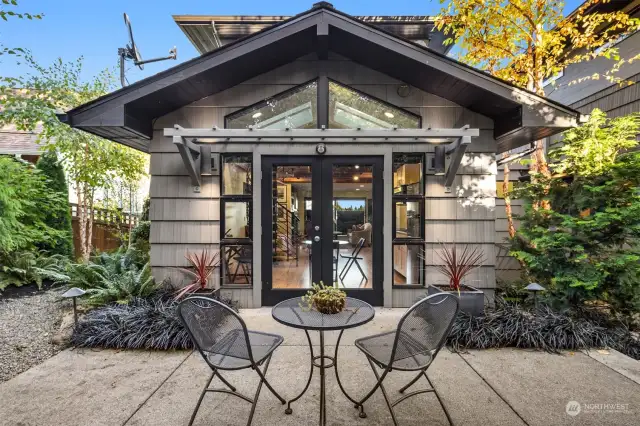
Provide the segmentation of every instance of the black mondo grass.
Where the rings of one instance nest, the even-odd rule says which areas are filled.
[[[90,311],[80,320],[71,338],[71,344],[77,347],[105,348],[118,349],[150,349],[157,350],[190,349],[194,347],[186,330],[178,318],[176,310],[179,303],[167,297],[154,297],[152,298],[135,298],[128,304],[113,304]]]
[[[535,349],[555,353],[565,350],[581,350],[599,348],[612,348],[635,359],[640,359],[640,342],[626,327],[605,325],[594,320],[586,318],[575,313],[553,311],[550,307],[543,306],[536,310],[528,310],[518,305],[496,300],[496,306],[485,310],[485,317],[473,317],[463,312],[458,314],[447,340],[447,344],[452,350],[461,352],[468,349],[482,349],[512,347],[524,349]]]

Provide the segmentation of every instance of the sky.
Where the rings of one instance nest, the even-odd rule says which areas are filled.
[[[11,19],[7,22],[0,21],[0,40],[5,47],[21,47],[29,49],[40,64],[47,65],[60,57],[64,61],[73,61],[84,55],[83,78],[88,79],[107,67],[117,71],[118,58],[117,49],[129,42],[123,19],[124,11],[128,14],[132,23],[135,40],[144,59],[168,55],[170,49],[176,45],[178,52],[178,61],[167,61],[146,65],[142,71],[128,63],[127,79],[131,83],[197,56],[197,52],[173,20],[171,15],[190,14],[223,15],[294,15],[310,8],[315,0],[300,1],[284,0],[273,2],[250,0],[221,1],[197,0],[168,1],[161,0],[19,0],[15,12],[44,13],[43,19],[34,21]],[[437,0],[388,1],[376,0],[359,1],[333,0],[333,4],[337,9],[353,15],[436,15],[442,6]],[[4,55],[0,59],[0,76],[16,76],[25,72],[25,67],[16,64],[14,58]],[[572,11],[582,1],[568,0],[566,10]]]

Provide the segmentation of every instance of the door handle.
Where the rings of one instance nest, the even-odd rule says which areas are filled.
[[[315,242],[319,242],[320,241],[320,237],[319,236],[315,236],[314,239]]]

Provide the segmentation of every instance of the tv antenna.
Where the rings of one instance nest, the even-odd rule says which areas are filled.
[[[172,59],[177,60],[177,48],[174,46],[169,52],[169,56],[145,60],[142,59],[140,52],[134,41],[133,33],[131,23],[127,14],[124,12],[124,21],[128,31],[129,37],[129,43],[123,48],[118,48],[118,54],[120,58],[120,78],[122,87],[126,86],[125,67],[125,60],[132,60],[135,66],[138,66],[142,71],[144,68],[144,64],[161,61]]]

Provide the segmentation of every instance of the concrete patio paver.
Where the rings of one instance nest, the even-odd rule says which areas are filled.
[[[131,415],[189,355],[188,351],[170,352],[65,350],[41,364],[0,385],[0,425],[38,426],[43,425],[122,425]]]
[[[607,365],[582,353],[558,355],[511,349],[501,349],[456,354],[443,349],[427,373],[455,425],[562,425],[567,424],[628,425],[639,424],[640,385],[614,370],[636,371],[638,362],[620,355],[621,359],[607,358]],[[67,350],[0,386],[0,425],[154,425],[185,425],[211,372],[197,352],[177,351],[168,352]],[[309,373],[309,350],[304,332],[279,325],[271,317],[269,308],[241,312],[250,328],[283,334],[285,342],[274,354],[267,376],[278,392],[288,399],[298,394],[305,384]],[[374,385],[375,379],[365,358],[353,344],[356,337],[394,329],[404,309],[380,309],[371,323],[344,333],[339,352],[340,377],[351,396],[360,397]],[[257,426],[317,424],[319,405],[319,375],[316,369],[309,391],[292,406],[293,415],[284,415],[284,408],[265,386],[262,390],[253,423]],[[352,404],[343,396],[337,384],[334,371],[327,372],[327,416],[329,425],[389,425],[391,420],[381,393],[377,392],[365,405],[368,418],[360,419]],[[230,395],[207,394],[194,424],[199,425],[245,425],[251,405]],[[434,394],[423,394],[403,402],[396,407],[400,425],[449,425],[447,417]],[[246,370],[223,373],[243,393],[252,396],[259,381],[256,373]],[[414,377],[414,373],[393,371],[385,383],[392,400],[399,396],[397,389]],[[623,412],[589,411],[584,403],[618,403],[627,407]],[[583,404],[583,412],[574,417],[568,415],[564,408],[571,399]],[[338,332],[327,333],[328,351],[332,354]],[[428,386],[426,380],[422,379],[414,387]],[[313,342],[317,343],[317,333],[312,333]]]
[[[560,355],[547,354],[543,352],[512,349],[473,351],[462,355],[469,363],[525,420],[530,426],[567,425],[579,424],[584,425],[627,425],[640,424],[640,385],[625,377],[599,362],[580,352],[567,352]],[[567,404],[572,401],[581,404],[582,410],[575,418],[566,413]],[[598,408],[589,411],[586,404],[620,404],[620,408],[612,411]]]
[[[590,357],[609,367],[638,384],[640,384],[640,362],[633,359],[619,352],[612,349],[608,349],[606,350],[591,350],[587,352]]]
[[[427,372],[428,376],[441,397],[455,425],[470,425],[513,426],[526,424],[518,416],[472,369],[458,354],[443,349]]]

